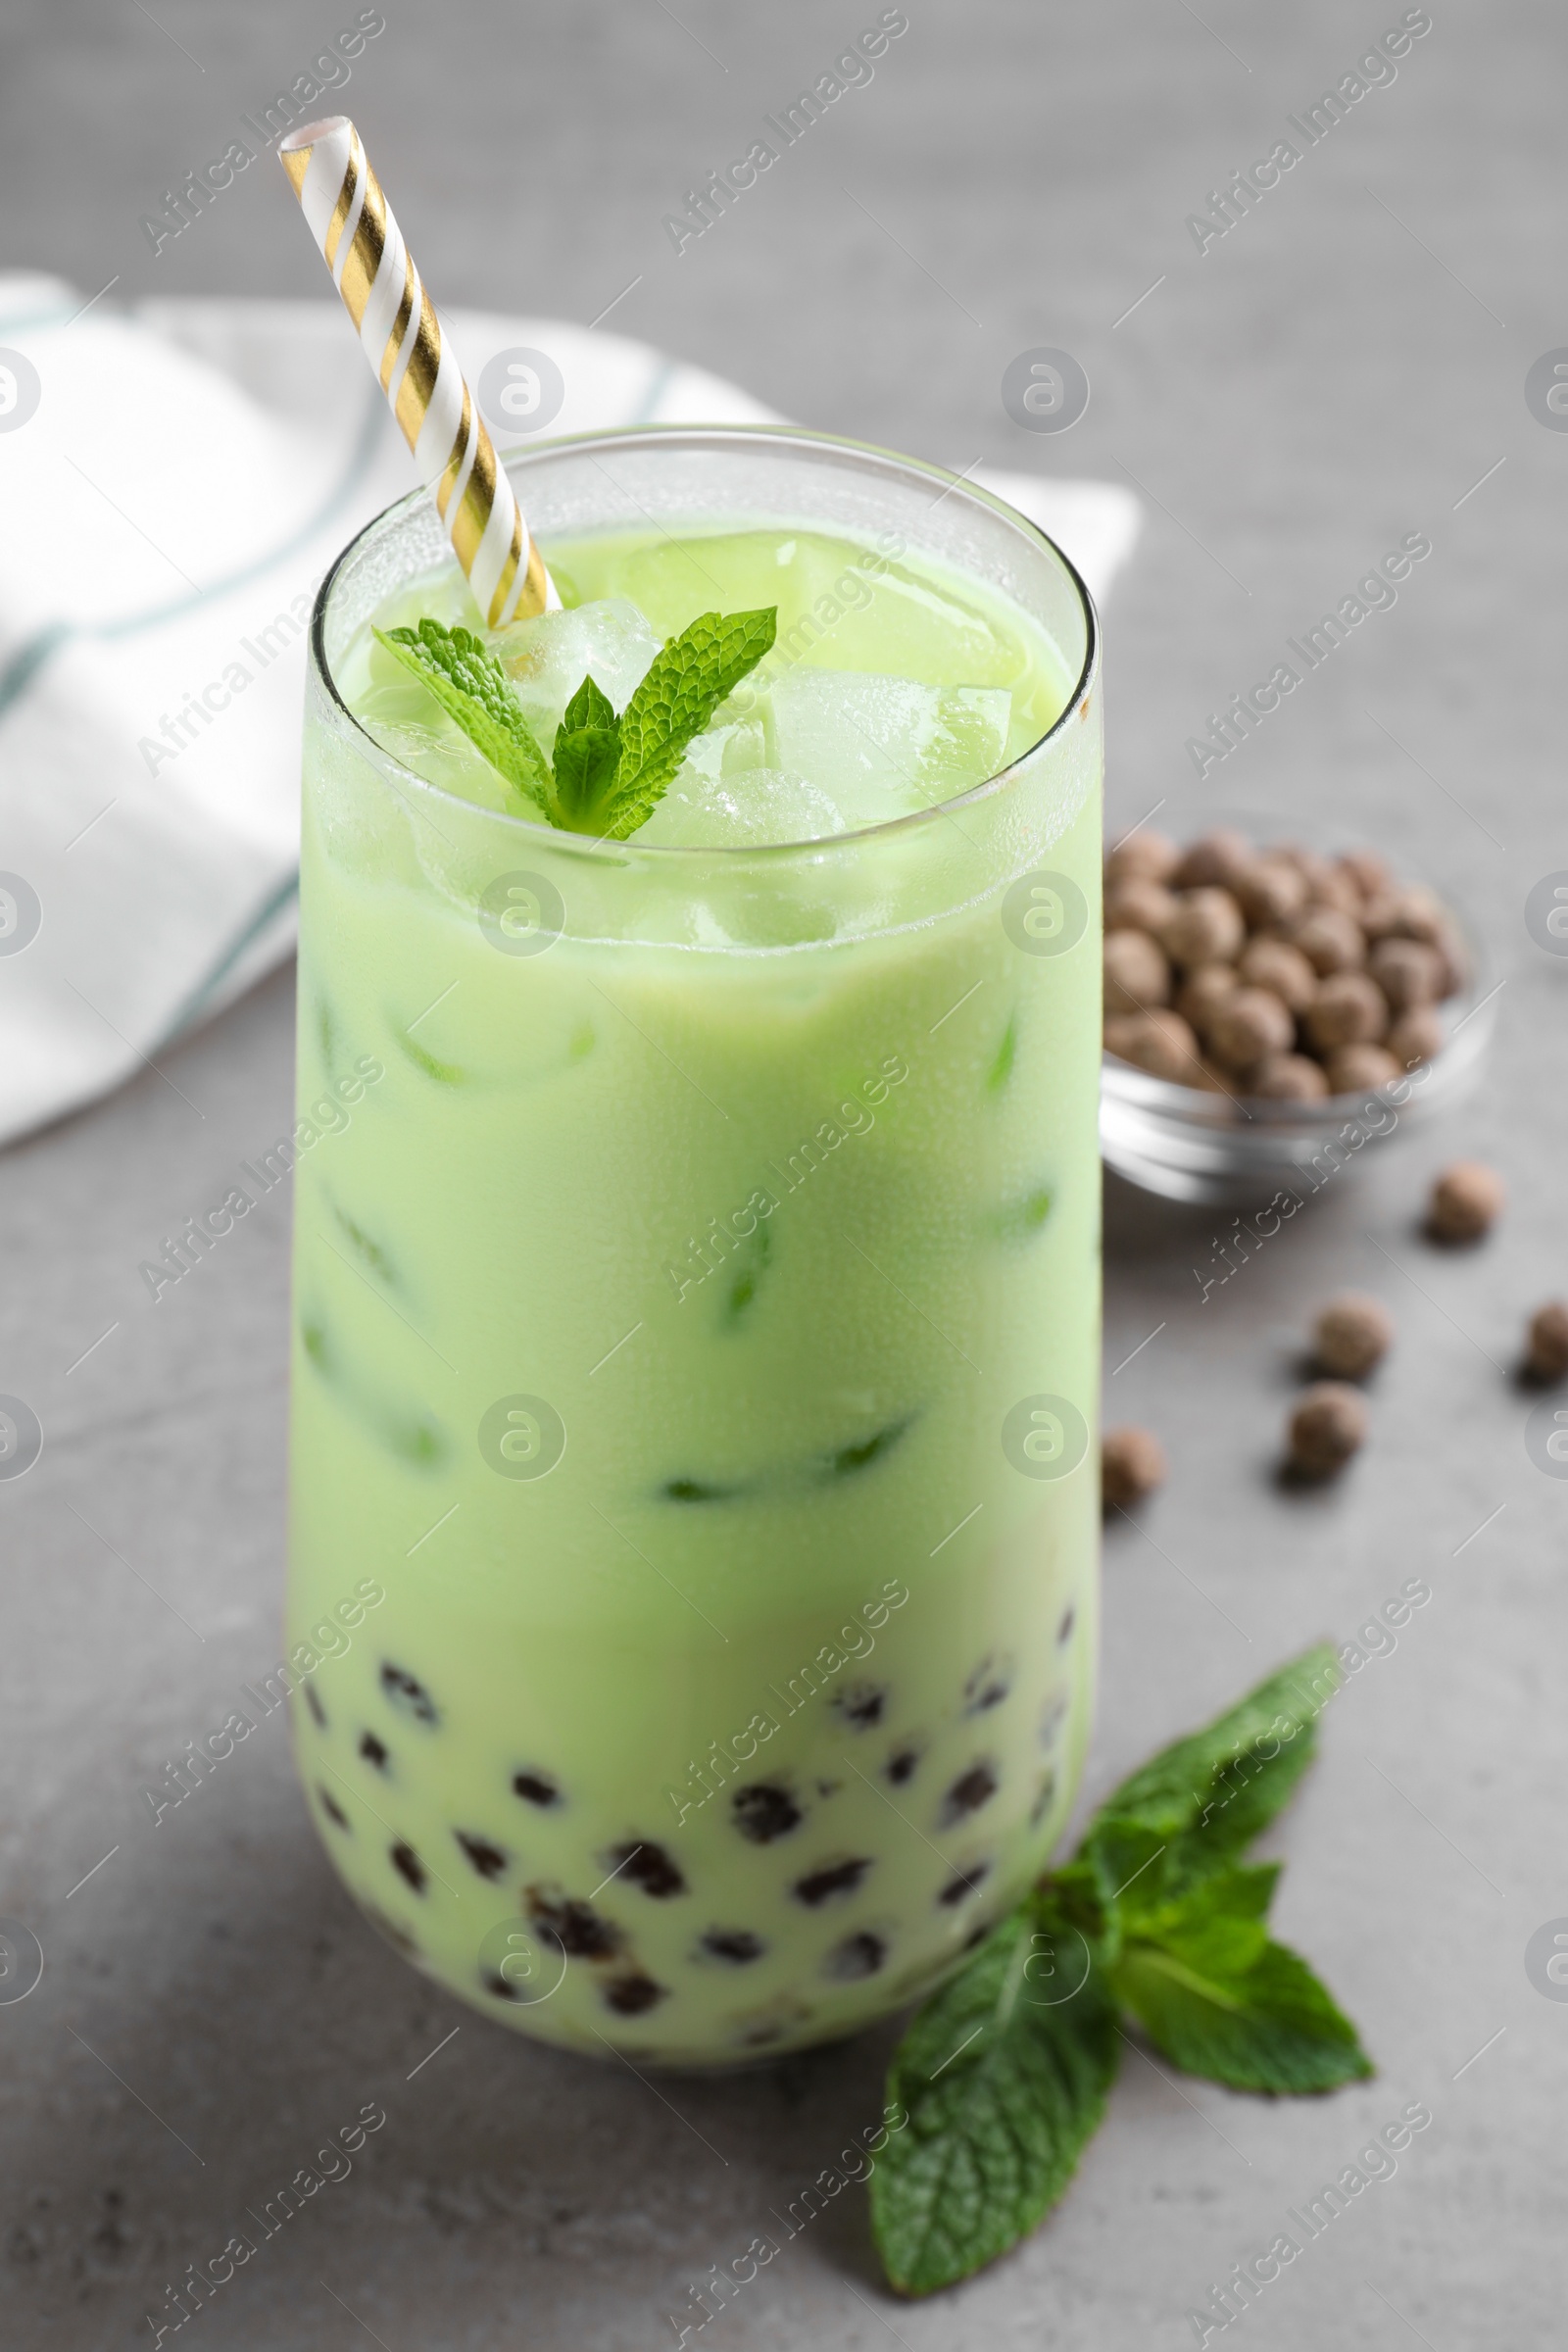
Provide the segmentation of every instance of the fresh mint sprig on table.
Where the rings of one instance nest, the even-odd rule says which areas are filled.
[[[906,2116],[870,2176],[873,2232],[891,2284],[902,2293],[923,2295],[967,2277],[1030,2233],[1062,2195],[1104,2111],[1130,2023],[1176,2067],[1240,2089],[1278,2095],[1326,2091],[1374,2072],[1351,2026],[1305,1961],[1269,1936],[1265,1920],[1281,1864],[1248,1865],[1239,1857],[1285,1804],[1314,1751],[1318,1713],[1340,1680],[1334,1648],[1324,1644],[1294,1660],[1209,1726],[1164,1749],[1120,1785],[1095,1818],[1070,1862],[1047,1878],[916,2016],[896,2052],[888,2078],[888,2113]]]
[[[419,680],[517,795],[559,828],[622,841],[647,821],[674,776],[690,743],[710,725],[717,708],[772,647],[776,628],[776,607],[732,614],[705,613],[663,645],[619,716],[591,676],[586,676],[566,706],[548,760],[502,663],[472,632],[424,617],[416,626],[372,631],[378,643]]]

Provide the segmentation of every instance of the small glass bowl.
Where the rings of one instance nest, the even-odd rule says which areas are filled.
[[[1446,887],[1433,883],[1458,929],[1469,976],[1466,986],[1439,1006],[1446,1041],[1434,1059],[1376,1090],[1310,1102],[1233,1099],[1153,1076],[1108,1053],[1103,1056],[1100,1128],[1102,1161],[1129,1182],[1169,1200],[1203,1204],[1267,1203],[1280,1189],[1304,1201],[1333,1177],[1348,1176],[1366,1164],[1372,1147],[1424,1126],[1468,1097],[1479,1078],[1494,1028],[1498,987],[1477,936]],[[1330,856],[1367,845],[1324,828],[1282,825],[1277,815],[1268,820],[1270,831],[1286,832]],[[1188,818],[1194,836],[1226,822],[1258,837],[1258,813],[1232,808]],[[1425,879],[1396,870],[1396,881]]]

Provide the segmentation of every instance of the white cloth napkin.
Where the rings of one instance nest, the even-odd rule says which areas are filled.
[[[287,955],[294,937],[305,631],[315,587],[338,549],[379,509],[414,486],[412,463],[337,303],[199,299],[148,303],[122,314],[43,275],[0,274],[0,1144],[67,1112],[119,1083]],[[650,421],[781,421],[776,413],[732,385],[626,338],[555,320],[459,311],[441,316],[471,382],[495,352],[519,346],[551,353],[565,379],[555,434]],[[1139,502],[1121,486],[982,470],[975,477],[1019,507],[1063,545],[1102,598],[1138,535]]]

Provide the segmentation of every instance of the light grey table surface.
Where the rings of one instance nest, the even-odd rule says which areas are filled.
[[[1565,1486],[1532,1467],[1512,1368],[1525,1310],[1568,1282],[1563,1242],[1567,966],[1531,944],[1521,914],[1530,884],[1568,861],[1562,768],[1561,558],[1568,444],[1526,410],[1526,368],[1568,336],[1561,200],[1561,16],[1540,0],[1433,0],[1434,28],[1237,228],[1200,255],[1183,222],[1402,10],[1123,0],[1096,9],[909,0],[909,32],[719,229],[676,260],[659,220],[878,12],[646,3],[413,8],[394,0],[347,93],[441,298],[588,318],[640,271],[615,322],[736,378],[791,416],[935,458],[1134,479],[1149,501],[1145,548],[1109,610],[1109,803],[1127,823],[1163,797],[1178,831],[1194,787],[1184,740],[1408,530],[1430,534],[1433,556],[1222,772],[1264,824],[1310,812],[1388,839],[1413,867],[1457,871],[1507,978],[1489,1081],[1468,1108],[1328,1195],[1203,1303],[1216,1221],[1109,1188],[1106,1365],[1109,1411],[1158,1429],[1173,1468],[1156,1506],[1106,1541],[1103,1680],[1088,1793],[1312,1637],[1348,1635],[1410,1575],[1434,1596],[1328,1715],[1321,1765],[1273,1842],[1290,1860],[1280,1915],[1361,2021],[1381,2075],[1333,2100],[1270,2106],[1127,2059],[1110,2114],[1059,2214],[1023,2251],[956,2295],[901,2308],[879,2286],[859,2192],[844,2195],[707,2332],[716,2345],[1172,2347],[1195,2340],[1186,2310],[1410,2100],[1434,2123],[1247,2315],[1255,2346],[1477,2349],[1560,2334],[1567,2014],[1526,1979],[1526,1940],[1568,1907],[1562,1822]],[[289,1117],[292,982],[283,972],[116,1098],[0,1158],[3,1387],[35,1400],[50,1435],[39,1470],[4,1489],[2,1913],[30,1923],[48,1955],[39,1989],[0,2015],[5,2343],[72,2352],[150,2340],[146,2313],[368,2100],[387,2127],[192,2326],[231,2351],[669,2345],[692,2281],[738,2251],[876,2112],[890,2032],[740,2081],[653,2084],[509,2038],[404,1968],[350,1910],[308,1826],[276,1721],[155,1831],[141,1789],[274,1654],[281,1572],[287,1203],[273,1199],[155,1309],[136,1262]],[[123,292],[321,291],[300,223],[252,177],[155,263],[133,218],[237,116],[297,72],[338,18],[309,8],[13,0],[0,158],[8,258]],[[1346,1281],[1385,1297],[1399,1325],[1365,1457],[1335,1490],[1283,1496],[1271,1467],[1312,1304]],[[1485,1250],[1444,1257],[1416,1230],[1429,1172],[1460,1150],[1505,1171],[1509,1213]],[[1070,435],[1026,435],[999,403],[1004,363],[1042,343],[1076,353],[1095,389]]]

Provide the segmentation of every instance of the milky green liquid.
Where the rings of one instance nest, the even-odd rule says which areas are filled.
[[[453,882],[474,804],[504,806],[495,775],[449,744],[429,755],[448,795],[416,811],[318,722],[307,731],[300,975],[300,1116],[353,1089],[356,1064],[380,1070],[297,1165],[291,1642],[308,1643],[364,1578],[385,1593],[345,1636],[323,1632],[297,1719],[300,1767],[326,1848],[352,1894],[417,1964],[497,2021],[580,2049],[681,2063],[731,2063],[846,2033],[929,1987],[1019,1895],[1057,1840],[1087,1740],[1098,1520],[1098,715],[1086,701],[1066,756],[1021,800],[1016,870],[1045,867],[1078,885],[1091,919],[1070,953],[1020,951],[996,890],[936,907],[874,838],[856,843],[781,911],[756,874],[735,890],[667,870],[592,877],[637,893],[644,937],[562,935],[542,954],[499,953]],[[904,558],[794,658],[809,664],[1011,692],[1017,754],[1047,731],[1070,691],[1054,647],[1001,596]],[[779,603],[781,644],[871,544],[777,528],[585,540],[545,550],[568,602],[628,595],[663,636],[702,612]],[[1092,1440],[1061,1476],[1019,1470],[1001,1434],[1017,1400],[1050,1394],[1079,1406]],[[436,580],[388,599],[382,620],[463,608],[458,585]],[[357,709],[378,692],[364,645],[338,665]],[[507,856],[526,869],[540,832],[516,827]]]

